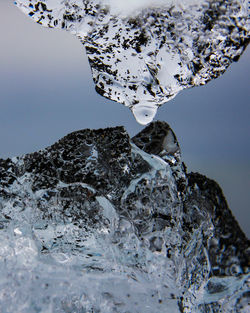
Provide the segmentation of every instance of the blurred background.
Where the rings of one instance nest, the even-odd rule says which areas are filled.
[[[122,105],[103,98],[96,93],[84,48],[76,38],[64,31],[47,29],[35,23],[21,12],[10,0],[0,0],[0,159],[36,151],[50,145],[70,132],[86,128],[100,128],[120,125],[124,125],[131,137],[144,128],[136,122],[130,110]],[[197,171],[217,181],[223,190],[232,211],[244,231],[250,236],[249,217],[250,189],[250,78],[250,48],[248,48],[238,62],[233,64],[223,76],[209,83],[205,86],[182,91],[175,99],[162,106],[158,111],[156,119],[168,122],[176,134],[182,149],[183,159],[190,171]]]

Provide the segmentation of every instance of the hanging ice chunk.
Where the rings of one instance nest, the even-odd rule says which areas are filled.
[[[17,0],[16,4],[28,15],[41,25],[52,28],[59,28],[67,30],[78,36],[86,49],[92,71],[93,77],[97,92],[105,97],[124,104],[131,109],[139,123],[146,124],[152,120],[159,106],[172,98],[182,89],[202,85],[222,74],[233,61],[237,61],[249,42],[249,14],[248,1],[242,0],[223,1],[219,0],[191,0],[187,1],[155,0],[125,0],[63,0]]]

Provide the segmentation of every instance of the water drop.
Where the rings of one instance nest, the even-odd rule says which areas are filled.
[[[143,125],[145,125],[151,122],[154,118],[156,114],[157,110],[157,106],[155,105],[149,104],[151,105],[145,104],[138,104],[134,106],[133,106],[131,110],[132,110],[134,116],[137,122]]]

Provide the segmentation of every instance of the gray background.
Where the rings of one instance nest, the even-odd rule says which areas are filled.
[[[70,132],[85,128],[95,128],[124,125],[131,136],[144,128],[137,124],[128,108],[101,97],[95,92],[90,70],[84,50],[79,41],[69,33],[44,28],[37,24],[27,17],[13,5],[12,1],[0,0],[0,155],[1,159],[38,150],[49,145]],[[248,49],[238,62],[232,65],[223,76],[205,86],[183,91],[173,100],[162,106],[158,111],[156,118],[168,122],[175,132],[181,146],[184,160],[188,167],[189,171],[197,171],[217,181],[222,188],[232,210],[243,229],[250,236],[249,219],[250,183],[250,143],[249,139],[250,129],[249,107],[250,89],[249,79],[250,63],[250,50]]]

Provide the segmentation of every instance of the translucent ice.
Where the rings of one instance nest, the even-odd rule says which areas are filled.
[[[132,111],[138,123],[145,125],[151,122],[156,114],[157,110],[157,107],[154,105],[147,103],[145,104],[142,102],[132,107]]]
[[[0,313],[7,313],[193,313],[224,312],[236,313],[249,311],[248,299],[249,295],[249,242],[231,214],[221,190],[216,183],[197,173],[187,174],[181,159],[180,148],[175,135],[166,123],[155,122],[131,139],[122,127],[93,130],[86,129],[72,133],[44,150],[12,159],[0,160]]]
[[[106,97],[126,105],[133,111],[138,122],[144,124],[152,120],[158,107],[175,96],[181,89],[202,85],[222,74],[233,61],[237,61],[249,42],[249,9],[247,0],[191,0],[187,1],[159,0],[155,1],[147,0],[134,1],[96,0],[16,0],[16,4],[28,15],[41,25],[52,28],[59,28],[67,30],[76,35],[86,48],[97,92]],[[141,102],[145,104],[151,114],[142,113]]]

